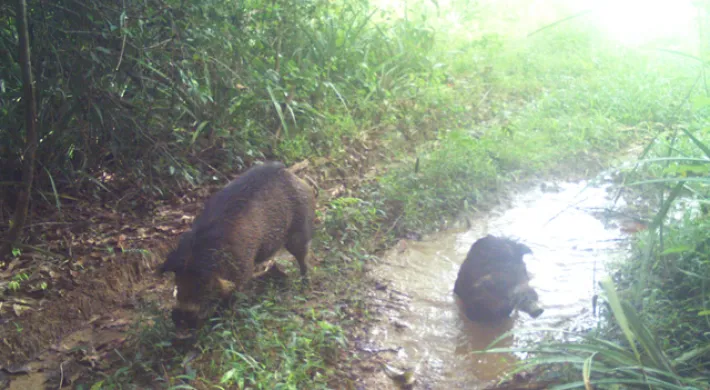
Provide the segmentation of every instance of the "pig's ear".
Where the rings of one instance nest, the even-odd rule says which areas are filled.
[[[191,229],[181,235],[176,249],[172,250],[168,255],[165,262],[158,267],[157,271],[160,275],[166,272],[174,272],[176,273],[184,269],[189,258],[189,254],[192,249],[195,234]]]
[[[519,243],[516,245],[518,246],[518,250],[521,256],[523,256],[526,254],[531,254],[533,253],[531,249],[527,246],[525,244]]]
[[[177,256],[176,252],[171,252],[167,257],[166,261],[158,267],[157,271],[159,274],[163,274],[166,272],[176,272],[182,268],[182,264],[181,264],[179,256]]]

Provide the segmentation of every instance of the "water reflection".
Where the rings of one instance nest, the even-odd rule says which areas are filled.
[[[536,188],[515,196],[510,203],[483,215],[476,216],[469,230],[450,230],[433,235],[420,242],[410,242],[389,253],[373,271],[379,278],[390,281],[389,299],[397,299],[392,290],[408,295],[406,310],[391,310],[385,325],[372,331],[373,342],[390,347],[402,347],[395,359],[410,367],[416,366],[419,377],[436,388],[482,387],[497,378],[517,357],[507,354],[472,354],[471,351],[483,349],[507,330],[515,329],[517,334],[500,342],[498,346],[520,346],[540,341],[541,335],[536,329],[584,330],[596,325],[592,307],[592,298],[598,291],[597,283],[604,275],[604,264],[611,260],[623,258],[626,248],[624,234],[619,227],[601,217],[614,205],[606,187],[587,186],[585,181]],[[474,323],[466,319],[452,290],[460,265],[473,242],[487,234],[501,235],[520,239],[535,252],[524,257],[532,279],[530,284],[536,288],[545,311],[539,318],[533,319],[522,313],[501,324],[494,325]],[[623,200],[615,205],[623,206]]]

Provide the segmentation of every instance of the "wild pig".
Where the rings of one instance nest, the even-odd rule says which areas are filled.
[[[272,162],[251,168],[208,199],[202,212],[195,220],[190,230],[182,235],[177,248],[168,255],[158,272],[174,272],[177,289],[177,304],[171,315],[178,329],[199,328],[205,319],[211,315],[215,304],[227,298],[236,290],[241,290],[251,281],[255,265],[269,260],[276,252],[284,247],[297,259],[303,281],[307,282],[308,270],[306,260],[313,234],[315,214],[315,194],[307,184],[285,168],[282,163]]]
[[[528,285],[529,277],[522,257],[533,252],[527,246],[507,238],[499,238],[488,234],[474,243],[470,249],[464,262],[460,268],[454,290],[464,304],[466,316],[473,321],[499,321],[509,316],[514,309],[518,309],[535,318],[542,314],[543,310],[538,304],[538,297],[536,291]]]

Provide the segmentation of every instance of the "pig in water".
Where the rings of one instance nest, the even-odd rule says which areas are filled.
[[[522,257],[533,252],[527,246],[507,238],[503,238],[487,235],[474,243],[470,249],[464,262],[459,271],[454,290],[463,303],[467,317],[473,321],[499,321],[508,317],[514,309],[518,309],[535,318],[541,315],[543,310],[538,304],[538,296],[535,290],[528,285],[529,277]]]

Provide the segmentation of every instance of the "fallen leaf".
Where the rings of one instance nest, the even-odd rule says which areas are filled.
[[[127,238],[126,235],[122,234],[120,234],[117,240],[116,246],[122,250],[124,249],[123,245]]]
[[[17,317],[20,317],[22,313],[30,309],[30,307],[23,305],[18,304],[14,304],[12,305],[13,311]]]
[[[30,368],[26,365],[10,365],[12,366],[4,367],[3,370],[10,374],[14,375],[21,374],[28,374],[31,372]]]
[[[130,325],[131,323],[132,322],[127,319],[123,318],[112,321],[113,322],[107,323],[101,325],[101,329],[108,329],[112,328],[125,327],[126,325]]]

